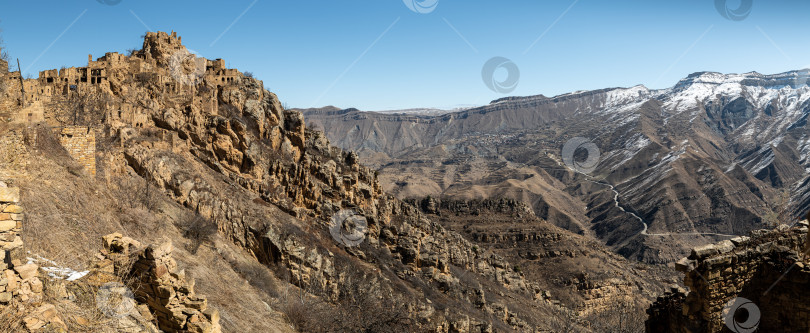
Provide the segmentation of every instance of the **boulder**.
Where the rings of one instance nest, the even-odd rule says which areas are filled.
[[[19,188],[13,187],[12,188],[6,187],[0,187],[0,202],[5,202],[18,203],[20,200],[20,193]]]
[[[16,228],[16,221],[12,220],[2,220],[4,221],[0,221],[0,232],[4,232],[9,231],[15,228]]]
[[[20,276],[23,280],[26,280],[36,276],[38,271],[38,265],[31,263],[32,264],[28,264],[16,266],[15,265],[14,269]]]
[[[24,209],[20,206],[12,204],[12,205],[7,206],[3,211],[5,213],[11,213],[18,214],[23,213]]]
[[[702,259],[714,255],[721,253],[715,244],[709,244],[703,246],[692,249],[689,259]]]

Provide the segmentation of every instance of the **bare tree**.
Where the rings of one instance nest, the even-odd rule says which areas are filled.
[[[551,331],[559,333],[575,333],[584,332],[580,318],[575,312],[565,308],[560,308],[553,312],[552,315],[547,318],[546,323]]]
[[[185,231],[183,235],[191,241],[189,251],[193,254],[195,254],[201,245],[211,240],[211,237],[217,233],[217,225],[212,221],[202,216],[199,213],[194,212],[187,214],[187,217],[182,226]]]
[[[587,318],[593,332],[628,333],[641,333],[645,332],[645,325],[646,315],[645,308],[641,306],[633,301],[629,300],[620,300],[612,303],[610,309],[593,314]]]
[[[323,295],[319,298],[312,296],[325,293],[315,291],[310,287],[305,286],[296,293],[285,292],[282,296],[279,308],[289,322],[300,331],[318,333],[356,332],[375,333],[397,333],[412,332],[418,330],[410,315],[406,300],[398,299],[391,288],[383,284],[372,274],[365,273],[360,268],[347,263],[346,268],[340,275],[337,301],[331,302],[322,301],[329,296]]]
[[[777,227],[780,225],[790,225],[798,219],[791,216],[790,201],[791,203],[791,194],[789,190],[785,189],[780,192],[773,202],[774,208],[765,214],[763,221],[770,227]]]
[[[67,93],[60,98],[56,99],[53,106],[55,118],[59,123],[74,125],[90,125],[100,123],[104,118],[108,103],[110,99],[107,94],[100,92],[80,92],[71,88]]]
[[[1,35],[0,38],[0,49],[2,49],[2,52],[0,52],[0,60],[4,61],[7,66],[11,58],[5,49],[5,43]],[[2,33],[2,29],[0,29],[0,33]]]
[[[340,296],[338,301],[337,314],[330,326],[332,332],[362,332],[375,333],[392,332],[392,333],[413,331],[414,327],[413,319],[408,316],[409,312],[405,301],[397,299],[390,287],[381,284],[378,279],[360,271],[350,269],[344,272],[340,290]]]

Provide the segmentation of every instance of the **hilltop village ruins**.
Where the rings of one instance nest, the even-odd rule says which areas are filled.
[[[219,88],[192,92],[191,86],[204,82],[208,86],[220,88],[229,84],[240,84],[244,76],[239,70],[226,68],[225,61],[221,59],[209,60],[195,55],[182,46],[182,38],[175,32],[147,32],[144,38],[143,50],[133,50],[127,55],[116,52],[109,52],[95,60],[89,54],[87,66],[45,70],[40,72],[37,78],[22,78],[20,70],[9,72],[9,62],[0,58],[0,110],[7,110],[0,118],[10,124],[33,124],[45,122],[49,125],[59,127],[60,141],[74,159],[85,166],[88,172],[95,174],[95,161],[94,154],[96,133],[86,125],[92,119],[100,118],[111,124],[110,133],[116,133],[125,128],[143,128],[148,121],[146,109],[151,107],[133,91],[128,91],[130,83],[151,84],[161,87],[164,94],[192,98],[188,104],[200,107],[202,112],[217,114]],[[172,56],[168,64],[159,63],[157,52],[171,52]],[[112,95],[124,97],[122,101],[104,97]]]

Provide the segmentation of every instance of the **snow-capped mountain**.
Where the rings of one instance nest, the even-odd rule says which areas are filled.
[[[307,110],[307,121],[324,129],[332,143],[358,152],[365,162],[378,167],[386,187],[402,196],[511,197],[531,203],[539,216],[574,231],[595,236],[625,255],[653,262],[677,259],[688,246],[741,234],[779,220],[788,221],[810,209],[810,128],[806,122],[810,109],[810,69],[772,75],[701,72],[690,75],[671,88],[654,90],[641,86],[575,92],[554,97],[538,96],[502,98],[482,107],[434,116],[366,113],[355,110],[333,111]],[[574,136],[589,139],[599,150],[598,166],[587,175],[571,171],[563,162],[561,147]],[[582,161],[587,157],[584,148],[575,154]]]

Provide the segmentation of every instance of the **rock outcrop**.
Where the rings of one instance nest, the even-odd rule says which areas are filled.
[[[152,245],[144,247],[137,241],[117,233],[108,235],[103,237],[104,249],[101,257],[94,265],[100,271],[124,277],[134,288],[135,299],[149,308],[149,314],[153,314],[160,330],[168,332],[215,333],[221,332],[219,321],[219,311],[208,307],[207,298],[195,294],[193,282],[186,279],[184,270],[178,268],[172,256],[173,247],[170,242],[158,246]]]
[[[658,299],[648,311],[647,332],[723,332],[729,329],[736,332],[751,332],[758,327],[761,332],[807,332],[810,327],[810,306],[798,300],[810,299],[810,269],[807,265],[807,253],[803,251],[807,238],[808,228],[807,221],[802,221],[797,227],[789,228],[784,226],[771,231],[763,230],[753,231],[751,237],[738,237],[718,243],[693,249],[690,255],[677,263],[676,268],[685,274],[684,283],[690,290],[686,291],[675,288]]]
[[[284,109],[275,95],[263,89],[261,82],[234,72],[238,79],[222,81],[207,71],[192,88],[181,85],[166,96],[163,85],[129,85],[123,75],[109,75],[109,85],[124,87],[141,98],[141,111],[147,118],[143,125],[129,127],[125,124],[110,123],[123,138],[113,160],[123,162],[112,167],[121,170],[130,168],[162,190],[175,201],[216,224],[219,233],[250,253],[261,263],[289,274],[291,283],[327,299],[346,297],[340,291],[346,271],[362,269],[360,263],[344,268],[336,264],[337,257],[351,256],[365,263],[383,262],[397,269],[368,275],[383,275],[385,279],[409,281],[409,288],[433,288],[462,295],[474,294],[478,288],[460,283],[458,278],[468,271],[477,279],[491,281],[499,293],[509,292],[530,302],[540,299],[538,288],[519,273],[504,259],[490,252],[476,251],[471,243],[430,220],[413,207],[383,192],[374,171],[360,164],[356,154],[331,147],[322,133],[308,130],[300,112]],[[176,37],[159,33],[147,36],[143,50],[120,60],[155,62],[156,67],[150,68],[157,76],[166,76],[172,55],[185,49]],[[360,248],[341,249],[330,239],[327,227],[331,218],[345,209],[367,220],[368,228]],[[500,310],[511,315],[503,317],[500,325],[529,331],[540,321],[529,322],[531,316],[509,311],[504,304]],[[433,306],[417,298],[404,299],[415,307],[430,308],[431,315],[417,318],[421,326],[440,319]],[[294,219],[281,222],[268,219],[267,204],[280,208]],[[471,318],[472,327],[492,324]],[[127,97],[115,93],[111,103]],[[113,66],[108,73],[127,72]]]

